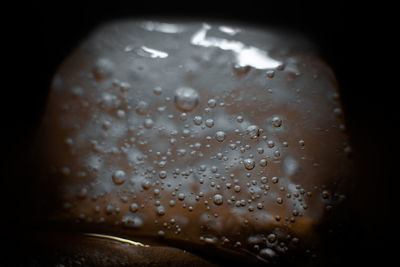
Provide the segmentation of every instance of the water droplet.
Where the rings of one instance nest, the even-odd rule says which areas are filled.
[[[249,159],[245,159],[243,162],[244,165],[247,170],[252,170],[255,166],[255,161],[252,159],[248,158]]]
[[[144,222],[143,221],[140,217],[129,214],[130,215],[125,215],[121,220],[124,225],[128,227],[137,228],[142,226]]]
[[[124,118],[126,114],[124,110],[118,110],[117,113],[117,117],[121,119],[123,119]]]
[[[179,193],[178,195],[178,199],[182,201],[185,199],[185,194],[183,193]]]
[[[323,190],[322,193],[322,198],[324,199],[328,199],[330,195],[329,191],[325,190]]]
[[[176,90],[175,95],[175,103],[178,109],[185,111],[192,111],[197,105],[199,101],[199,96],[198,92],[194,89],[189,87],[181,87]]]
[[[212,119],[208,119],[205,121],[205,125],[209,128],[213,127],[214,125],[214,120]]]
[[[156,95],[161,95],[163,90],[162,89],[161,87],[156,87],[153,89],[153,93]]]
[[[95,66],[93,72],[97,80],[102,80],[110,76],[111,76],[114,71],[115,67],[113,62],[110,60],[106,58],[101,58],[96,61]]]
[[[216,100],[214,99],[209,99],[207,105],[209,106],[207,107],[214,108],[216,107]]]
[[[276,235],[271,233],[271,235],[270,233],[267,237],[268,242],[273,243],[276,241],[277,237]]]
[[[241,191],[241,187],[239,185],[235,185],[234,188],[235,193],[236,192],[240,192]]]
[[[251,67],[247,65],[246,66],[242,66],[238,64],[234,64],[233,67],[233,72],[237,77],[241,77],[245,75],[250,72]]]
[[[225,132],[221,131],[217,131],[215,137],[218,142],[223,142],[225,140],[226,136]]]
[[[156,208],[157,214],[161,216],[165,214],[166,210],[165,210],[164,206],[161,205]]]
[[[272,123],[274,127],[280,127],[282,124],[282,118],[281,120],[278,116],[274,116],[272,119]]]
[[[116,185],[120,185],[124,183],[126,179],[126,175],[125,172],[121,170],[117,170],[117,172],[116,170],[112,176],[113,181]]]
[[[136,212],[137,211],[139,207],[137,203],[132,203],[129,207],[130,211],[132,212]]]
[[[145,128],[150,129],[153,127],[154,123],[152,119],[150,118],[146,118],[143,125],[144,125]]]
[[[139,101],[139,103],[137,105],[136,110],[137,114],[141,115],[145,115],[148,111],[149,106],[147,102],[143,101]]]
[[[243,120],[243,116],[239,116],[241,115],[237,116],[236,120],[238,123],[242,123],[244,119]]]
[[[163,170],[164,171],[160,171],[159,173],[159,177],[162,179],[166,178],[167,176],[167,172]]]
[[[276,252],[273,250],[269,248],[263,248],[265,249],[261,249],[259,253],[261,257],[268,259],[272,259],[273,258],[276,256]]]
[[[218,205],[222,205],[223,203],[223,196],[219,194],[215,194],[217,195],[214,195],[213,200],[214,204]]]
[[[260,130],[258,126],[254,125],[249,125],[251,126],[248,126],[246,130],[246,134],[252,139],[256,139],[260,134]]]
[[[202,121],[202,117],[200,116],[195,116],[193,120],[194,124],[197,125],[201,125]]]
[[[263,176],[262,178],[261,176],[261,183],[266,184],[267,184],[267,177]]]
[[[275,144],[272,140],[268,140],[267,143],[267,144],[269,148],[273,148],[275,145]]]
[[[278,204],[282,204],[283,203],[283,199],[281,197],[277,197],[276,200],[276,201]]]
[[[275,71],[273,70],[269,70],[266,72],[266,76],[269,78],[273,78],[275,74]]]
[[[304,146],[305,145],[305,141],[303,140],[299,140],[298,142],[300,146]]]
[[[259,163],[261,165],[259,166],[266,167],[268,163],[266,159],[261,159]]]

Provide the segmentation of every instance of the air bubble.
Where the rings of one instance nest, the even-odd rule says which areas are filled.
[[[178,109],[185,111],[192,111],[197,105],[199,101],[199,96],[198,92],[194,89],[189,87],[179,87],[175,92],[175,103]]]

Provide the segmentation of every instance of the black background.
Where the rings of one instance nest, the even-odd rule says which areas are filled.
[[[394,103],[396,89],[381,82],[388,77],[382,73],[389,67],[382,60],[390,56],[390,51],[378,49],[376,44],[390,42],[382,32],[381,16],[376,6],[352,5],[335,1],[322,1],[315,3],[265,1],[261,2],[245,1],[230,2],[203,1],[169,2],[133,1],[122,3],[111,1],[107,3],[96,2],[74,3],[67,1],[54,1],[50,4],[30,2],[14,9],[3,9],[4,14],[8,12],[13,16],[3,25],[3,43],[10,46],[3,54],[12,60],[3,62],[8,71],[2,80],[11,84],[2,88],[3,130],[7,134],[3,139],[5,171],[2,199],[2,220],[5,224],[3,233],[19,233],[30,230],[30,219],[33,212],[30,206],[30,191],[31,177],[25,173],[28,165],[24,159],[37,123],[43,109],[51,79],[60,63],[96,25],[107,20],[121,17],[160,16],[207,19],[214,18],[272,26],[282,26],[302,32],[320,47],[322,57],[333,68],[339,83],[347,126],[351,136],[355,162],[360,171],[359,183],[352,196],[353,201],[349,207],[354,215],[345,219],[348,233],[343,242],[332,247],[342,261],[359,265],[374,262],[381,264],[388,261],[395,248],[392,244],[395,239],[394,233],[398,223],[394,216],[399,212],[394,207],[395,196],[394,181],[400,177],[396,172],[398,121]]]

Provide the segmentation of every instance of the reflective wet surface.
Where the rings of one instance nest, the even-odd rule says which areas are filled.
[[[316,147],[303,135],[293,140],[274,138],[264,140],[263,136],[272,131],[285,137],[285,133],[291,132],[293,125],[287,125],[288,118],[281,114],[272,114],[261,123],[253,115],[260,111],[265,112],[261,107],[253,104],[258,102],[251,98],[245,112],[238,114],[232,111],[231,119],[224,119],[232,107],[229,102],[236,99],[223,99],[224,95],[214,93],[222,87],[230,87],[229,82],[223,86],[211,81],[199,85],[214,84],[209,95],[202,95],[204,85],[200,88],[196,82],[196,75],[188,76],[184,83],[164,85],[159,82],[145,88],[137,88],[135,84],[127,80],[141,80],[140,64],[136,63],[130,73],[116,81],[115,72],[121,61],[113,60],[108,57],[95,58],[88,66],[87,73],[93,77],[84,77],[78,79],[92,79],[96,83],[104,85],[97,94],[96,101],[79,101],[85,98],[89,88],[95,88],[94,84],[88,84],[84,86],[66,86],[62,78],[56,76],[53,83],[55,89],[60,89],[61,98],[78,104],[69,107],[60,105],[66,117],[78,114],[83,121],[89,118],[80,110],[91,109],[93,113],[98,113],[92,108],[97,107],[108,116],[92,118],[93,124],[84,131],[77,124],[71,133],[82,131],[81,137],[71,134],[60,137],[60,147],[66,147],[69,152],[73,151],[80,142],[84,143],[91,138],[90,131],[102,133],[94,138],[107,140],[107,142],[93,142],[88,150],[92,150],[81,166],[63,160],[62,164],[50,170],[62,181],[74,180],[74,185],[72,184],[59,194],[54,194],[60,190],[49,181],[49,196],[57,195],[58,199],[67,199],[71,201],[61,201],[56,203],[69,218],[75,218],[80,232],[85,228],[83,224],[101,221],[108,227],[98,229],[100,233],[126,237],[121,231],[109,228],[110,222],[119,221],[127,233],[148,227],[151,235],[171,237],[182,233],[192,226],[192,220],[185,225],[184,218],[179,218],[170,210],[177,209],[176,213],[190,215],[200,210],[204,213],[209,213],[210,218],[206,218],[206,222],[214,228],[219,227],[217,223],[222,216],[218,209],[228,206],[243,211],[244,216],[256,217],[255,213],[262,214],[270,213],[271,207],[296,203],[294,199],[296,193],[305,198],[301,201],[308,209],[316,207],[309,204],[318,197],[317,203],[326,203],[322,208],[324,214],[336,214],[335,205],[329,205],[334,195],[332,190],[320,188],[308,191],[294,178],[301,168],[303,160],[288,151],[294,147],[305,154],[309,147]],[[238,79],[243,79],[244,87],[237,92],[247,92],[247,88],[256,85],[260,88],[264,86],[261,81],[265,78],[272,83],[275,78],[282,79],[281,75],[287,73],[291,80],[291,86],[296,87],[296,83],[305,72],[295,59],[287,59],[283,69],[278,67],[262,70],[262,75],[258,75],[257,68],[239,65],[238,52],[228,49],[224,50],[217,46],[203,47],[215,51],[210,54],[205,53],[193,61],[203,61],[219,59],[222,65],[227,61],[231,63],[230,74]],[[368,125],[362,121],[348,126],[357,137],[353,137],[355,145],[350,148],[347,143],[342,143],[340,147],[346,155],[350,153],[359,162],[370,162],[370,171],[365,170],[365,177],[381,177],[382,172],[376,171],[375,163],[380,161],[366,155],[378,155],[385,157],[377,144],[354,125]],[[128,43],[120,48],[129,57],[140,60],[156,60],[158,65],[161,60],[169,60],[175,55],[165,45],[157,46],[154,42],[135,44]],[[243,235],[247,239],[240,243],[254,249],[263,259],[273,258],[282,253],[275,248],[267,246],[282,239],[277,232],[263,230],[261,236],[256,234],[262,232],[255,229]],[[274,60],[281,62],[283,57],[277,57],[268,47],[261,48],[256,44],[240,39],[239,34],[244,33],[242,28],[224,23],[213,25],[203,39],[215,38],[241,42],[244,47],[258,47]],[[199,22],[188,33],[186,28],[176,23],[158,23],[153,20],[152,24],[147,23],[139,26],[145,31],[176,36],[180,34],[187,36],[188,43],[204,26],[203,22]],[[303,206],[290,205],[282,214],[282,210],[272,218],[279,225],[297,225],[306,215]],[[198,103],[184,110],[177,105],[176,90],[183,86],[198,91]],[[207,244],[222,247],[226,241],[214,233],[210,235],[194,235],[198,243],[203,245]],[[144,182],[132,184],[131,180],[138,176],[132,174],[130,161],[139,166],[145,162],[149,162],[153,169],[148,168],[133,170],[148,176]],[[246,202],[247,196],[234,199],[230,197],[245,192],[251,197],[251,189],[256,194],[262,184],[268,195],[260,197],[263,201]],[[117,122],[134,118],[141,118],[134,127],[140,128],[143,133],[138,136],[134,128],[127,139],[123,137],[125,131],[130,132],[129,126]],[[167,180],[191,179],[194,174],[199,175],[198,184],[200,189],[185,188],[186,184],[173,183]],[[105,153],[110,155],[108,160],[119,159],[122,154],[127,161],[126,165],[108,169],[111,164],[95,154]],[[119,96],[133,89],[135,93],[145,91],[149,93],[134,103],[129,99],[125,101]],[[364,218],[374,218],[374,203],[360,208],[350,205],[358,213],[363,213]],[[92,172],[107,170],[107,176],[95,178],[102,183],[86,183],[90,176],[88,167]],[[189,70],[193,74],[210,66],[199,66],[189,61],[182,69]],[[203,153],[204,164],[184,164],[187,160],[200,158],[198,151],[205,149],[210,153]],[[129,188],[143,192],[143,196],[132,200]],[[160,105],[156,107],[145,96],[150,98],[150,94],[159,97]],[[93,211],[83,212],[76,207],[88,202]],[[304,238],[294,235],[290,239],[293,244],[303,244]],[[160,132],[161,139],[154,137],[152,132],[163,127],[167,128],[166,133]],[[179,73],[179,63],[176,69],[163,68],[166,75]],[[332,104],[332,113],[336,120],[343,113]],[[374,191],[364,184],[367,189],[357,194],[374,196]],[[237,166],[237,178],[229,176],[231,165]],[[178,172],[171,165],[171,157],[177,162],[181,162]],[[356,230],[365,226],[367,219],[360,219],[358,226],[353,226]],[[259,173],[263,168],[272,168],[279,173]],[[100,204],[95,202],[107,198],[107,193],[115,199],[115,204],[106,199]],[[43,206],[39,211],[53,211],[48,207],[53,207],[52,202]],[[141,214],[149,207],[150,220]],[[18,194],[13,198],[17,202],[26,198]],[[165,81],[165,76],[149,78],[154,80]],[[232,250],[240,250],[234,241],[228,238],[233,243]],[[322,162],[312,162],[313,168],[318,168]],[[155,227],[153,221],[162,218],[158,224],[162,227]],[[207,193],[202,187],[213,189],[212,194]],[[168,129],[164,124],[173,124],[176,128]],[[366,151],[365,156],[358,156],[358,151]],[[31,203],[25,202],[24,206],[28,211]],[[65,119],[64,126],[69,127],[69,122]],[[199,134],[191,130],[197,126]],[[132,152],[134,146],[143,147]],[[210,68],[209,73],[215,72],[216,68]],[[111,88],[115,88],[114,93],[107,92]],[[281,99],[288,99],[286,95],[280,95]],[[324,233],[330,233],[331,229],[324,229]],[[259,130],[254,130],[251,125],[257,126]],[[298,98],[302,98],[302,93],[300,89]],[[169,192],[167,183],[171,183],[171,188]],[[374,136],[374,129],[368,132]],[[237,161],[231,159],[237,154]],[[131,103],[132,109],[125,108]],[[131,147],[123,147],[126,142]],[[239,126],[228,127],[234,123]],[[155,179],[159,181],[158,185],[154,183]],[[92,226],[84,230],[93,230]],[[167,221],[167,228],[162,224]],[[171,230],[176,225],[181,227]],[[349,118],[358,116],[350,114]],[[321,79],[320,75],[316,75],[317,79]],[[167,148],[176,146],[169,151]],[[18,176],[15,172],[11,177]],[[245,93],[243,103],[247,98]],[[339,124],[338,129],[344,129]],[[241,183],[243,178],[247,183]],[[194,191],[197,195],[190,195]],[[143,67],[142,71],[149,70]],[[367,166],[359,163],[358,166]],[[258,76],[263,77],[257,81]],[[201,179],[202,174],[207,175]],[[185,124],[190,125],[185,129]],[[19,222],[25,221],[18,218]],[[106,92],[103,96],[100,92]],[[154,149],[148,148],[154,145]],[[75,169],[73,165],[80,167]],[[183,247],[188,246],[184,242]],[[25,217],[26,221],[31,220]],[[273,94],[277,92],[267,92]]]

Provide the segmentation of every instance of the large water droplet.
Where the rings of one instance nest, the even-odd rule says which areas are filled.
[[[249,137],[253,139],[257,138],[260,134],[260,130],[258,126],[254,125],[251,125],[247,127],[246,132]]]
[[[197,105],[199,101],[199,96],[198,92],[194,89],[189,87],[179,87],[175,92],[175,103],[178,109],[188,112],[188,111],[192,111]]]
[[[252,159],[248,158],[249,159],[245,159],[243,162],[244,165],[247,170],[252,170],[255,166],[255,161]]]

